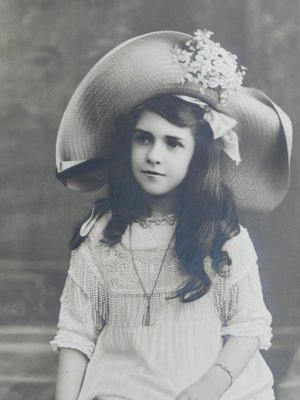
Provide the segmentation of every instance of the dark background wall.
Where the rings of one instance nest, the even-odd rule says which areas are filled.
[[[298,136],[300,121],[299,107],[300,33],[300,0],[185,0],[110,0],[26,0],[0,0],[0,131],[1,137],[0,160],[1,216],[0,233],[0,323],[7,330],[10,326],[33,327],[51,326],[56,323],[59,297],[68,263],[67,245],[73,223],[89,212],[89,204],[98,195],[70,192],[55,180],[55,139],[61,116],[72,93],[82,78],[101,56],[117,44],[133,36],[155,30],[168,29],[191,33],[198,28],[207,28],[215,33],[215,39],[239,56],[240,62],[248,67],[245,85],[257,87],[268,93],[292,118],[295,130],[290,191],[281,205],[269,215],[242,215],[242,221],[250,229],[259,257],[266,301],[274,316],[275,346],[287,332],[292,332],[291,346],[295,349],[300,342],[299,239],[299,180],[300,142]]]

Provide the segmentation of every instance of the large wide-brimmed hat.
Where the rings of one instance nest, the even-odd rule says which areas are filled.
[[[117,117],[128,113],[146,100],[161,95],[169,94],[189,96],[203,101],[218,111],[231,117],[237,121],[235,131],[238,137],[241,162],[238,166],[224,153],[221,162],[224,182],[233,192],[237,206],[241,209],[256,211],[270,211],[278,205],[286,194],[289,183],[289,169],[292,138],[292,128],[288,116],[261,91],[241,86],[232,92],[220,91],[215,84],[204,83],[187,72],[192,65],[182,58],[188,53],[185,49],[194,38],[184,33],[172,31],[161,31],[150,33],[133,38],[119,45],[102,58],[98,62],[88,73],[75,91],[64,113],[57,137],[56,154],[57,177],[68,187],[76,190],[89,191],[100,189],[106,182],[107,166],[112,153],[114,125]],[[237,70],[237,80],[241,80],[244,70]]]

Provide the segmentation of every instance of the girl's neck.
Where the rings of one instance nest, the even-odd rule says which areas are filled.
[[[174,197],[175,196],[162,196],[158,197],[154,196],[149,196],[147,200],[147,207],[148,217],[155,218],[161,218],[168,215],[172,213],[176,213],[176,201]]]

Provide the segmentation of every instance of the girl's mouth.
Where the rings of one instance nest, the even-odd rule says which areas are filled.
[[[142,170],[141,172],[148,175],[164,176],[166,175],[164,174],[162,174],[158,172],[149,170]]]

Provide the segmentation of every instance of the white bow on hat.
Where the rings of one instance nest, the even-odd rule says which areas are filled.
[[[214,135],[214,139],[219,139],[222,141],[223,151],[238,165],[241,161],[238,142],[238,137],[236,133],[233,129],[238,125],[236,120],[224,114],[217,111],[212,108],[206,103],[202,101],[192,97],[181,95],[177,95],[175,96],[187,102],[195,104],[206,111],[203,118],[210,126],[212,130]]]

